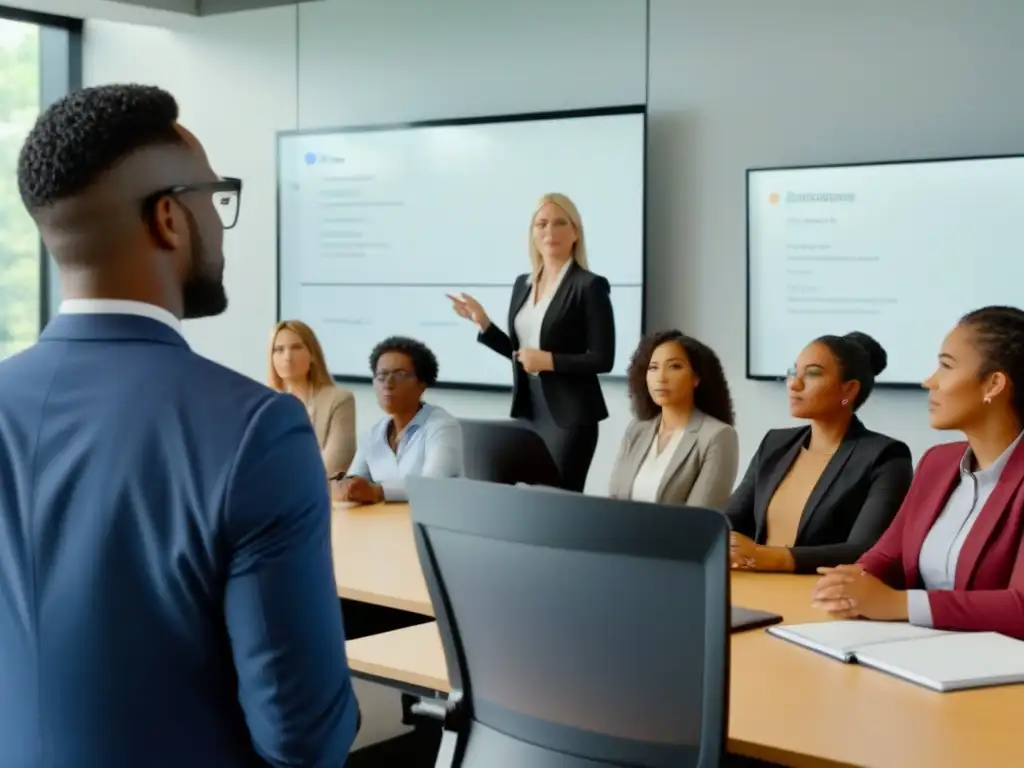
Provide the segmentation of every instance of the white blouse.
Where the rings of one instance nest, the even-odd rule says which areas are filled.
[[[679,429],[672,436],[661,452],[657,451],[658,436],[656,432],[649,448],[632,484],[630,496],[632,500],[645,502],[656,503],[659,489],[665,473],[684,433],[685,429]]]
[[[545,315],[572,262],[570,258],[559,272],[554,281],[549,287],[547,293],[534,303],[533,288],[531,284],[529,295],[514,319],[514,329],[521,348],[541,349],[540,335]]]

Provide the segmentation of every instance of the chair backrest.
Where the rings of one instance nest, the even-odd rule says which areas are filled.
[[[483,420],[461,419],[464,460],[464,476],[469,479],[512,485],[519,483],[559,487],[562,481],[559,471],[542,438],[529,426],[514,420]]]
[[[729,612],[728,526],[724,516],[713,510],[668,508],[644,503],[505,486],[459,479],[409,478],[407,484],[418,550],[444,646],[455,703],[447,729],[460,732],[452,765],[481,768],[528,765],[538,768],[717,766],[724,755],[728,712]]]

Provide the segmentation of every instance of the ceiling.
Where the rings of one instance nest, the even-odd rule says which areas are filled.
[[[120,3],[199,16],[204,16],[282,6],[292,6],[305,2],[313,2],[319,0],[115,0]]]
[[[3,5],[34,11],[86,19],[103,19],[156,25],[184,16],[205,16],[282,6],[291,6],[307,2],[317,2],[321,0],[3,0]]]

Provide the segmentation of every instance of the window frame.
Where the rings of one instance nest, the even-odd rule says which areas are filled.
[[[39,102],[41,111],[70,92],[80,89],[83,84],[83,59],[82,44],[84,21],[80,19],[21,9],[0,5],[0,19],[33,24],[39,28]],[[52,266],[51,259],[40,236],[38,243],[39,279],[39,331],[43,329],[49,321],[59,296],[56,270]]]

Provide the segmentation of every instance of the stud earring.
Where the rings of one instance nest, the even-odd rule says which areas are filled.
[[[989,405],[991,404],[992,400],[990,396],[987,396],[983,398],[983,400],[984,404]]]
[[[849,402],[849,400],[844,398],[841,403],[844,406],[848,404]]]

